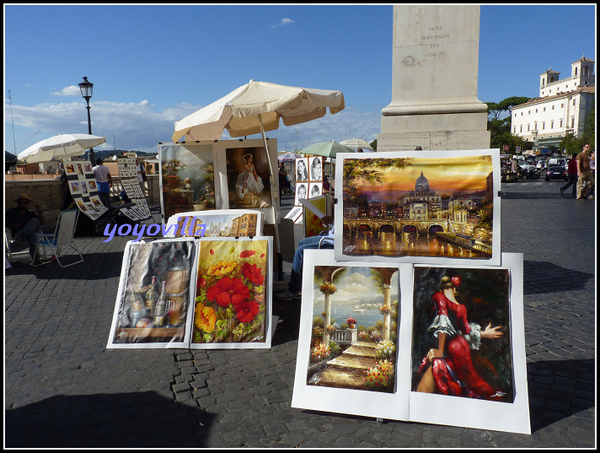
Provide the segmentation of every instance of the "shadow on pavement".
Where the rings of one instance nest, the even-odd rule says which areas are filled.
[[[119,252],[82,253],[85,262],[64,268],[62,268],[55,262],[48,262],[42,265],[34,267],[30,265],[30,261],[23,259],[11,263],[12,268],[6,270],[6,275],[33,275],[37,278],[46,279],[79,279],[90,280],[111,278],[120,276],[121,268],[123,257],[123,251]],[[64,259],[64,264],[68,265],[71,261],[76,259],[75,255],[66,255]],[[63,262],[62,256],[60,261]]]
[[[527,367],[531,428],[533,433],[563,419],[567,418],[578,412],[595,407],[595,361],[591,359],[584,359],[580,360],[546,361],[528,363]]]
[[[16,409],[5,411],[5,446],[13,448],[26,447],[152,447],[156,448],[195,447],[205,447],[207,435],[215,416],[191,407],[183,406],[153,392],[140,393],[101,394],[74,396],[56,396]]]
[[[565,291],[579,290],[584,289],[586,285],[590,280],[594,280],[594,274],[572,270],[555,264],[550,262],[541,262],[524,260],[524,295],[532,294],[551,293]]]

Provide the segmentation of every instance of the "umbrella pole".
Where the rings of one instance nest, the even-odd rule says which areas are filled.
[[[282,260],[282,255],[280,249],[280,242],[278,226],[278,213],[275,204],[278,204],[279,198],[276,188],[273,170],[263,124],[262,119],[262,115],[258,113],[258,117],[260,124],[262,137],[266,152],[270,173],[270,183],[272,202],[273,215],[274,223],[275,245],[277,255],[278,279],[283,281]]]

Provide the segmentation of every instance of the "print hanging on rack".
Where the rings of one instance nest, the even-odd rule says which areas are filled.
[[[97,184],[90,161],[63,161],[64,170],[66,175],[67,183],[70,192],[74,202],[78,209],[84,214],[93,220],[96,220],[108,211],[100,199]]]
[[[127,207],[121,208],[121,212],[132,220],[139,221],[149,219],[151,215],[146,197],[138,180],[137,176],[136,157],[133,156],[117,157],[118,170],[121,184],[127,196],[131,201],[132,205]]]

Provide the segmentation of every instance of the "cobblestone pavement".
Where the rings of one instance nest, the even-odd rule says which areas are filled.
[[[528,435],[395,421],[295,409],[290,407],[295,368],[300,310],[298,302],[274,303],[273,313],[280,317],[270,350],[106,350],[106,345],[115,303],[124,247],[128,237],[117,237],[106,244],[96,237],[77,238],[85,258],[84,264],[61,270],[55,262],[34,268],[23,263],[5,271],[5,447],[134,447],[289,448],[592,448],[596,447],[595,302],[595,201],[580,202],[559,193],[560,182],[537,181],[502,184],[502,251],[524,253],[524,299],[527,364],[532,435]],[[287,281],[274,281],[274,291],[285,289]]]

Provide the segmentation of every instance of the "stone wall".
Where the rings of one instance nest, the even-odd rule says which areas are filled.
[[[47,226],[57,219],[60,211],[63,193],[63,183],[59,180],[18,180],[16,181],[5,181],[5,209],[16,207],[16,200],[23,193],[27,194],[32,201],[31,206],[33,210],[35,205],[40,205],[44,216],[44,221]]]
[[[5,192],[5,209],[16,207],[16,199],[23,193],[27,194],[32,200],[31,210],[36,205],[40,205],[44,216],[45,225],[50,225],[53,221],[57,219],[60,211],[63,193],[63,183],[59,180],[38,179],[40,180],[5,180],[4,184]],[[147,190],[147,198],[149,205],[155,205],[160,203],[160,188],[158,179],[158,175],[148,175]],[[118,196],[122,190],[119,177],[113,177],[113,186],[111,192],[111,196]]]

